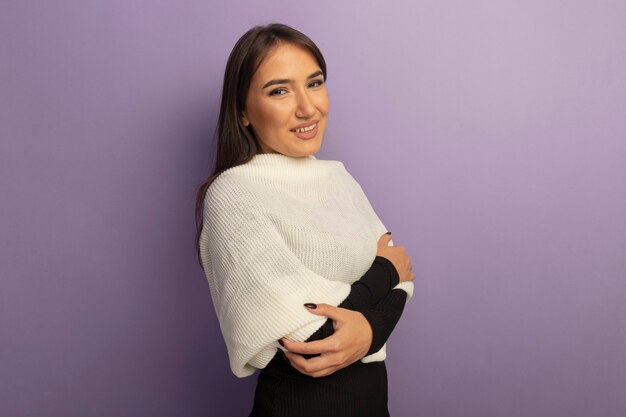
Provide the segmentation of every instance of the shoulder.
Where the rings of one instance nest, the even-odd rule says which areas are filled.
[[[263,215],[263,207],[259,202],[258,194],[255,191],[254,187],[243,178],[238,178],[235,172],[224,172],[214,179],[205,194],[203,204],[203,222],[210,225],[232,228],[245,223],[259,222]]]
[[[204,199],[205,204],[209,203],[220,204],[230,202],[244,202],[248,199],[252,199],[251,193],[252,187],[249,180],[244,176],[239,174],[237,167],[233,167],[219,174],[212,182],[206,191]]]

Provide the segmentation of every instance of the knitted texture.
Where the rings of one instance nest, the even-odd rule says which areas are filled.
[[[216,178],[207,191],[204,202],[203,227],[200,238],[201,259],[208,282],[213,303],[227,349],[232,372],[239,377],[245,377],[266,366],[274,356],[281,336],[296,341],[304,341],[323,325],[327,318],[309,313],[303,303],[325,303],[336,306],[348,296],[351,284],[365,274],[376,257],[378,240],[387,230],[374,211],[358,182],[351,176],[340,161],[320,160],[311,155],[299,158],[270,153],[256,155],[247,163],[227,169]],[[379,351],[361,359],[364,363],[384,359],[386,354],[384,345]],[[396,287],[405,291],[409,301],[413,292],[413,282],[400,282]]]

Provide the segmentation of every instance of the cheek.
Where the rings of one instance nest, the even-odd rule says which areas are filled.
[[[290,109],[286,100],[283,103],[278,101],[265,103],[257,109],[258,113],[257,117],[260,123],[260,125],[270,129],[273,128],[282,128],[290,121]]]
[[[324,115],[328,114],[329,108],[329,101],[327,93],[323,92],[325,93],[319,95],[316,99],[316,106],[319,111]]]

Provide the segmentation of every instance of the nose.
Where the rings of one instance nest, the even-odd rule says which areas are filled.
[[[295,115],[299,118],[305,118],[303,119],[309,118],[314,115],[315,111],[315,106],[311,98],[306,90],[297,93],[296,111]]]

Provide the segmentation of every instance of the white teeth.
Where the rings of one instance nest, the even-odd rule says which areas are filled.
[[[316,126],[318,124],[313,124],[313,125],[306,127],[302,128],[294,129],[294,131],[300,133],[304,133],[313,130]]]

